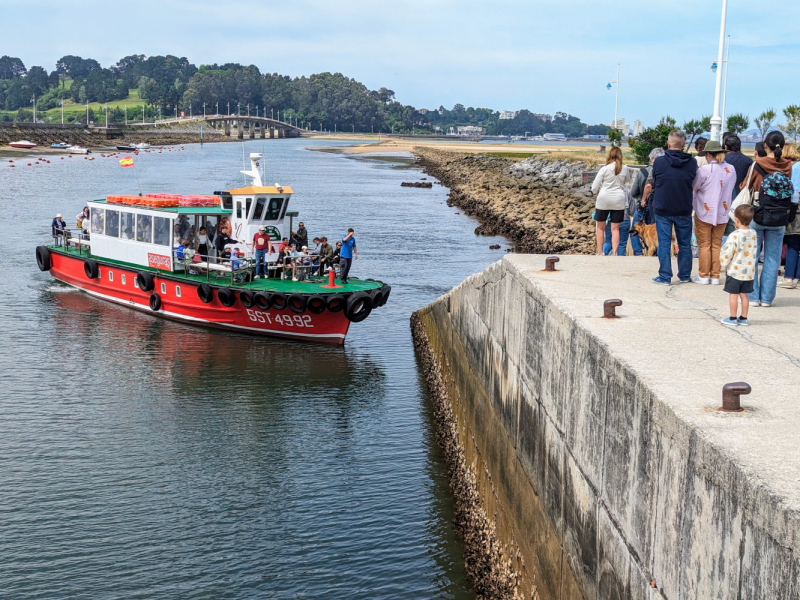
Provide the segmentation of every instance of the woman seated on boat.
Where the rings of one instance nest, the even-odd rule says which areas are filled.
[[[296,272],[296,264],[295,259],[298,255],[295,244],[291,244],[282,248],[279,254],[278,259],[279,264],[283,265],[283,271],[282,278],[284,279],[291,269],[293,281],[297,281]]]
[[[90,211],[88,207],[89,206],[85,206],[81,212],[76,216],[77,226],[80,229],[88,229],[89,220],[90,216]]]

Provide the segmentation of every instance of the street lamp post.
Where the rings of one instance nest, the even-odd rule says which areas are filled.
[[[724,75],[723,96],[722,104],[721,121],[722,133],[724,133],[725,126],[726,108],[727,87],[728,79],[729,60],[730,42],[730,34],[727,37],[727,43],[726,56],[724,62],[724,67],[725,71]]]
[[[203,106],[203,117],[205,121],[206,115],[206,104],[204,101]]]
[[[192,105],[190,102],[189,106],[190,110],[190,120],[191,120],[193,115],[192,114]]]
[[[107,103],[104,107],[105,115],[105,124],[106,130],[108,127],[108,110]]]
[[[718,68],[716,74],[715,96],[714,100],[713,115],[711,119],[711,126],[710,139],[716,141],[720,141],[722,125],[722,119],[720,115],[720,101],[722,82],[722,69]],[[727,9],[728,0],[723,0],[722,9],[719,44],[718,48],[717,65],[722,65],[725,41]]]
[[[607,89],[610,91],[612,84],[617,86],[616,87],[615,112],[613,124],[613,128],[618,128],[618,104],[619,92],[620,70],[620,66],[618,63],[617,75],[616,80],[612,81],[607,84]]]
[[[36,123],[36,102],[35,95],[34,93],[31,101],[33,105],[33,123]]]
[[[227,105],[227,115],[230,116],[230,102],[228,102]]]
[[[61,108],[61,123],[63,126],[64,122],[64,114],[63,103],[63,99],[62,102],[59,103]]]

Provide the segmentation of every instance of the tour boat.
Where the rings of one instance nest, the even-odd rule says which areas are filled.
[[[27,140],[21,140],[19,141],[9,143],[9,147],[28,149],[36,147],[37,145]]]
[[[84,155],[88,155],[91,151],[85,148],[75,145],[70,147],[67,150],[69,154]]]
[[[251,168],[241,172],[251,178],[251,185],[203,196],[168,194],[148,194],[144,196],[113,195],[87,202],[90,212],[88,236],[81,230],[54,233],[53,244],[36,247],[37,266],[61,281],[95,297],[157,316],[190,324],[255,334],[342,345],[351,323],[360,322],[386,303],[392,288],[377,280],[351,278],[344,284],[330,271],[328,277],[312,276],[308,266],[296,265],[297,282],[293,280],[291,265],[276,265],[278,247],[282,237],[289,237],[296,211],[287,211],[294,190],[287,186],[263,186],[258,168],[262,154],[250,154]],[[254,279],[252,261],[248,258],[240,269],[232,270],[228,260],[215,260],[212,241],[223,219],[229,220],[232,239],[241,241],[233,245],[252,257],[250,243],[262,225],[266,228],[271,244],[267,258],[271,277]],[[198,262],[174,250],[177,240],[194,237],[201,227],[206,227],[210,255]]]

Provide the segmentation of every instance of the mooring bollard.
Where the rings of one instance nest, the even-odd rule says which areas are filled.
[[[740,404],[740,396],[750,394],[751,392],[751,386],[745,382],[734,382],[732,383],[728,383],[723,386],[723,395],[722,405],[719,410],[726,412],[740,412],[744,410]]]
[[[615,307],[620,306],[624,303],[619,299],[609,299],[604,302],[604,313],[603,318],[617,318],[615,311]]]
[[[556,271],[555,264],[555,263],[560,261],[559,257],[558,257],[552,256],[554,257],[550,257],[546,258],[544,271]]]

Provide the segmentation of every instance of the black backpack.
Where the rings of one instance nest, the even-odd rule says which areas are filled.
[[[762,181],[759,192],[758,197],[753,199],[754,221],[758,224],[765,227],[778,227],[788,225],[790,221],[789,214],[792,207],[791,201],[794,187],[790,178],[778,171],[768,174],[760,165],[756,164],[755,168],[762,176]]]

